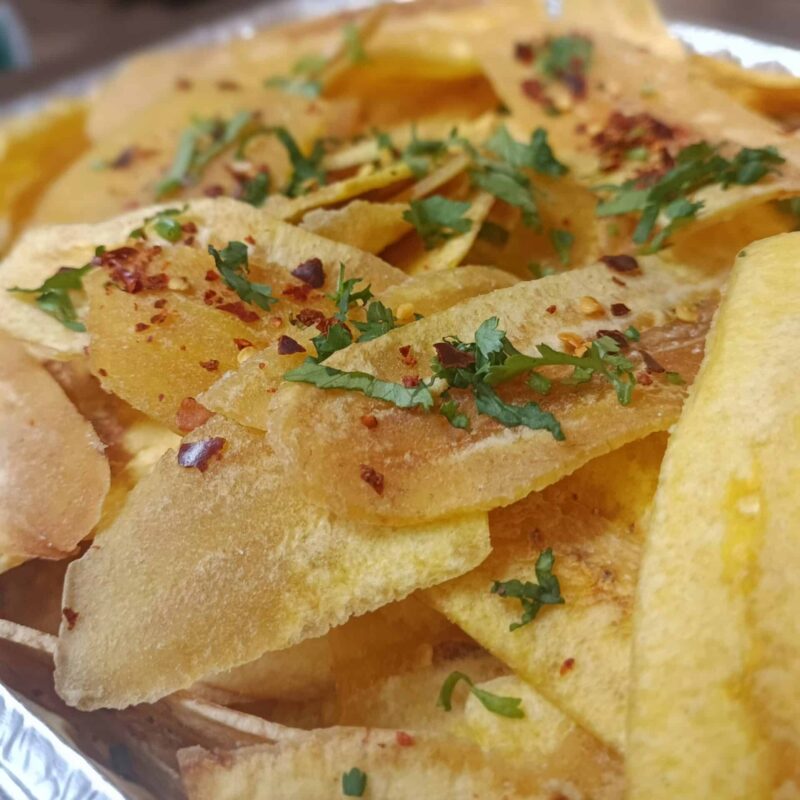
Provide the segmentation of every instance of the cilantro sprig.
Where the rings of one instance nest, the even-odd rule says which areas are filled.
[[[268,310],[272,305],[278,302],[277,298],[273,297],[271,287],[265,284],[253,283],[245,276],[249,271],[249,264],[248,249],[245,243],[231,240],[225,248],[218,250],[209,244],[208,251],[213,258],[217,269],[226,285],[234,291],[243,301],[255,305],[264,310]]]
[[[521,706],[521,698],[517,698],[497,695],[477,687],[469,676],[459,671],[453,671],[445,680],[438,696],[437,705],[447,711],[452,711],[452,695],[458,683],[463,681],[469,687],[469,691],[475,696],[488,711],[505,717],[518,719],[526,717]]]
[[[241,111],[228,120],[220,118],[196,118],[188,129],[183,132],[171,166],[165,177],[156,186],[156,198],[161,199],[198,180],[210,162],[245,135],[248,128],[256,121],[253,112]]]
[[[774,147],[755,148],[742,148],[731,160],[720,154],[719,149],[706,142],[699,142],[682,149],[675,158],[675,165],[650,186],[641,187],[641,179],[633,178],[619,185],[599,186],[599,191],[609,194],[596,208],[597,216],[604,217],[630,213],[639,213],[639,220],[633,235],[633,241],[642,247],[642,252],[654,252],[664,247],[677,229],[693,219],[703,206],[702,201],[692,202],[687,196],[709,185],[718,184],[725,190],[733,185],[752,185],[774,171],[786,161]],[[666,223],[655,233],[657,225],[662,218]]]
[[[183,230],[178,217],[187,211],[188,205],[178,208],[170,208],[164,209],[151,216],[145,218],[140,226],[129,233],[127,237],[135,239],[146,239],[147,227],[152,227],[152,230],[164,239],[172,243],[176,242],[183,236]]]
[[[45,313],[53,317],[68,329],[78,332],[83,332],[87,329],[84,324],[78,320],[77,314],[70,293],[83,289],[83,277],[95,266],[90,262],[79,268],[69,267],[62,267],[53,275],[44,281],[39,287],[31,288],[11,287],[7,291],[16,293],[35,294],[34,301],[37,307]],[[97,248],[96,254],[101,255],[104,248]]]
[[[409,209],[404,212],[403,219],[412,224],[422,239],[426,249],[431,249],[456,235],[469,232],[472,227],[472,220],[464,216],[470,207],[470,202],[453,200],[439,195],[434,195],[425,198],[411,201]]]
[[[491,588],[491,592],[501,597],[518,599],[521,603],[523,612],[520,621],[510,624],[509,630],[513,631],[533,622],[543,605],[553,605],[564,604],[565,600],[561,594],[558,578],[552,572],[555,560],[551,547],[540,553],[535,566],[535,570],[538,583],[527,581],[523,582],[515,579],[506,581],[495,581]]]
[[[319,77],[329,61],[325,57],[313,54],[301,58],[293,65],[289,75],[275,75],[268,78],[264,81],[264,85],[269,88],[277,88],[286,92],[314,99],[320,96],[323,87]]]
[[[349,771],[342,773],[342,795],[349,797],[362,797],[366,789],[367,783],[367,774],[357,767],[353,767]]]

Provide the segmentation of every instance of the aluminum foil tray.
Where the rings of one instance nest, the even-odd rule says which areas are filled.
[[[56,714],[37,705],[30,699],[5,687],[0,681],[0,800],[142,800],[151,796],[102,769],[76,744],[71,727]],[[244,14],[236,15],[210,26],[197,27],[178,37],[160,44],[159,48],[221,43],[237,38],[250,38],[258,28],[294,19],[302,19],[342,10],[363,8],[373,4],[368,0],[277,0]],[[749,68],[757,67],[800,75],[800,50],[777,45],[753,37],[671,19],[669,26],[673,33],[691,49],[701,54],[727,57]],[[116,67],[116,62],[101,68],[58,82],[49,89],[0,106],[0,117],[34,110],[44,102],[56,96],[86,93]]]

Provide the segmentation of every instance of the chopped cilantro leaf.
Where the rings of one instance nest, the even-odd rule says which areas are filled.
[[[532,228],[540,228],[539,215],[533,192],[533,188],[529,180],[523,173],[510,170],[503,165],[487,161],[482,168],[470,172],[472,183],[478,187],[510,205],[520,208],[524,224]]]
[[[588,38],[576,35],[565,35],[549,38],[537,57],[536,66],[541,72],[552,78],[563,79],[575,74],[584,74],[591,63],[593,52],[593,44]]]
[[[325,154],[323,142],[318,139],[314,144],[311,152],[307,157],[303,154],[295,140],[285,127],[277,127],[272,130],[286,150],[291,162],[293,170],[290,180],[284,191],[287,196],[294,197],[299,196],[307,191],[310,185],[316,184],[320,185],[326,183],[326,175],[321,164]]]
[[[549,237],[555,249],[561,263],[565,266],[569,265],[571,260],[571,249],[575,239],[574,235],[568,231],[554,228],[550,230]]]
[[[452,200],[439,195],[434,195],[423,199],[412,200],[409,209],[403,213],[403,218],[414,226],[424,242],[426,249],[430,249],[456,235],[468,232],[472,226],[472,220],[463,217],[470,207],[469,202]]]
[[[420,407],[425,410],[430,410],[433,405],[433,398],[427,386],[422,384],[410,388],[391,382],[382,380],[363,372],[346,372],[307,360],[300,366],[286,373],[283,379],[288,381],[310,383],[322,389],[343,389],[360,392],[370,397],[391,403],[400,408]]]
[[[440,405],[439,409],[439,413],[446,418],[453,427],[461,429],[469,429],[469,419],[465,414],[460,413],[458,404],[453,400],[447,400]]]
[[[348,327],[343,322],[338,322],[329,328],[327,332],[314,337],[312,341],[317,352],[316,362],[321,363],[334,353],[349,346],[353,340],[352,335]]]
[[[557,577],[552,572],[555,559],[551,549],[547,547],[538,557],[535,568],[538,583],[524,582],[515,579],[501,582],[496,580],[491,588],[491,592],[502,597],[518,599],[522,605],[523,613],[520,621],[511,624],[508,630],[513,631],[533,621],[543,605],[557,605],[565,602],[560,590],[560,585]]]
[[[197,180],[210,162],[242,137],[254,120],[252,112],[240,111],[227,121],[219,118],[207,119],[196,119],[182,135],[172,164],[166,176],[156,185],[156,198],[160,199]]]
[[[144,219],[141,226],[135,229],[128,234],[128,238],[141,239],[146,239],[146,229],[150,224],[157,234],[166,240],[175,243],[181,238],[183,232],[182,227],[176,218],[187,211],[189,205],[185,205],[181,208],[168,208]]]
[[[322,85],[319,81],[310,79],[305,79],[299,76],[272,76],[264,81],[264,85],[268,88],[276,88],[288,93],[314,99],[319,97],[322,91]]]
[[[551,412],[545,412],[536,402],[529,402],[522,405],[515,405],[504,402],[488,384],[479,383],[475,385],[476,407],[479,412],[491,417],[507,427],[525,426],[533,430],[548,430],[556,440],[563,441],[565,437],[558,421]]]
[[[268,172],[259,172],[253,177],[247,180],[242,187],[239,199],[255,207],[261,207],[265,201],[270,189],[270,176]]]
[[[208,251],[214,259],[215,265],[225,284],[235,291],[238,296],[244,301],[255,305],[262,309],[267,310],[279,300],[272,296],[272,291],[270,286],[249,281],[245,276],[249,269],[247,245],[242,242],[232,241],[224,249],[218,250],[209,244]]]
[[[563,175],[568,171],[567,167],[556,159],[548,142],[547,133],[544,129],[538,128],[534,131],[528,144],[517,142],[509,133],[505,126],[501,126],[489,140],[486,144],[486,148],[514,168],[530,168],[542,174],[557,177]]]
[[[543,395],[547,395],[552,387],[552,382],[544,376],[536,372],[532,372],[527,382],[528,386]]]
[[[81,290],[83,286],[83,278],[94,266],[91,262],[79,268],[62,267],[53,275],[36,288],[29,288],[11,287],[7,291],[16,293],[35,294],[34,302],[43,312],[53,317],[70,330],[81,332],[86,330],[84,324],[79,321],[69,292]],[[100,255],[102,251],[98,248],[97,254]]]
[[[340,268],[337,283],[337,287],[335,293],[327,296],[339,307],[336,316],[342,323],[346,321],[348,312],[351,306],[359,302],[366,304],[373,296],[369,285],[358,291],[354,291],[355,286],[363,280],[358,277],[345,280],[344,277],[345,265],[340,263]]]
[[[509,231],[502,226],[489,220],[484,220],[478,233],[478,238],[491,244],[497,247],[502,247],[508,242],[510,235]]]
[[[437,705],[449,712],[452,708],[452,695],[457,684],[462,681],[468,685],[470,691],[481,703],[490,712],[509,718],[524,718],[525,714],[521,707],[521,698],[499,696],[477,687],[468,675],[459,671],[453,671],[445,680],[441,688],[438,698]]]
[[[670,383],[676,385],[681,385],[685,384],[685,382],[681,375],[677,372],[671,371],[667,371],[665,374],[666,380]]]
[[[353,767],[349,771],[342,773],[342,792],[344,796],[353,797],[362,797],[366,789],[367,781],[367,775],[357,767]]]
[[[342,32],[347,56],[350,62],[355,65],[364,63],[367,58],[359,28],[354,23],[350,22],[343,27]]]
[[[640,341],[640,333],[638,329],[633,326],[629,326],[624,332],[625,337],[632,341]]]
[[[432,161],[447,152],[448,144],[445,140],[425,139],[418,138],[416,128],[412,126],[412,138],[401,153],[401,158],[416,177],[422,177],[430,171]]]
[[[360,331],[359,342],[364,342],[376,339],[396,327],[395,319],[392,310],[377,300],[370,303],[367,309],[367,317],[366,322],[353,321],[353,325]]]
[[[675,165],[648,188],[641,188],[635,178],[618,185],[597,187],[600,191],[607,192],[611,195],[597,205],[596,214],[602,217],[638,212],[640,217],[633,236],[633,242],[645,246],[645,252],[653,252],[664,247],[675,229],[695,218],[703,203],[688,201],[687,196],[708,185],[719,184],[725,189],[732,185],[751,185],[772,172],[785,161],[774,147],[756,149],[743,147],[731,160],[726,158],[707,142],[699,142],[682,149],[675,158]],[[663,214],[666,224],[654,235],[655,228]]]

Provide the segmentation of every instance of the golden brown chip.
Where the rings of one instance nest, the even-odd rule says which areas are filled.
[[[485,415],[474,413],[472,396],[460,388],[451,392],[470,419],[471,430],[456,430],[442,415],[400,408],[352,391],[327,390],[301,383],[285,384],[274,397],[270,411],[271,440],[297,481],[329,508],[352,517],[399,525],[467,509],[489,509],[510,503],[559,479],[598,455],[672,424],[680,410],[686,388],[667,379],[666,373],[675,371],[689,382],[696,369],[711,308],[694,315],[695,322],[663,322],[674,309],[697,298],[699,285],[676,279],[656,260],[640,260],[642,274],[621,279],[610,267],[598,265],[492,292],[396,330],[378,339],[334,354],[324,365],[344,371],[360,371],[396,383],[429,377],[434,344],[453,336],[470,343],[481,323],[496,316],[513,346],[528,354],[541,342],[561,348],[560,333],[578,345],[605,329],[617,329],[612,307],[625,313],[623,329],[632,324],[645,331],[637,348],[648,351],[663,372],[635,389],[630,405],[621,405],[610,385],[593,382],[577,387],[557,386],[544,398],[522,382],[498,387],[505,402],[536,401],[562,422],[565,441],[558,441],[549,431],[507,427]],[[356,479],[363,464],[383,475],[382,493],[376,493],[367,483]],[[372,430],[360,422],[365,415],[373,415],[379,424]],[[327,478],[331,473],[341,477],[334,485]],[[306,446],[310,435],[315,442],[313,452]]]
[[[485,515],[471,515],[434,524],[398,529],[376,528],[334,518],[299,492],[261,434],[215,418],[194,432],[181,448],[180,464],[171,450],[134,490],[122,512],[94,547],[69,569],[63,599],[71,620],[62,624],[56,671],[58,691],[69,703],[82,708],[115,707],[151,701],[215,673],[253,660],[266,651],[285,649],[305,639],[316,637],[349,618],[471,569],[488,555],[488,532]]]
[[[88,535],[99,519],[103,502],[109,487],[109,468],[102,446],[90,424],[82,418],[47,371],[27,355],[22,345],[6,337],[0,337],[0,344],[0,477],[0,548],[6,556],[64,558]]]
[[[303,216],[301,227],[318,235],[376,254],[408,232],[412,226],[402,218],[406,206],[399,203],[374,203],[355,199],[340,209],[331,210],[323,209],[312,210]]]

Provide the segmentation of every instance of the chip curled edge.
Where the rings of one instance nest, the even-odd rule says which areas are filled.
[[[80,708],[117,707],[153,701],[205,677],[322,634],[347,619],[474,568],[489,554],[488,525],[483,513],[400,529],[375,528],[335,518],[312,503],[312,496],[300,493],[262,434],[214,417],[187,440],[224,446],[219,454],[196,465],[206,471],[179,466],[172,450],[133,491],[123,511],[103,534],[101,543],[71,565],[65,582],[64,605],[72,611],[72,622],[62,624],[56,658],[56,687],[65,701]]]
[[[14,557],[62,558],[68,555],[98,522],[110,482],[109,464],[103,452],[103,446],[89,422],[82,417],[47,371],[25,352],[21,344],[0,334],[0,553],[14,562]]]
[[[442,414],[400,408],[353,391],[323,390],[309,384],[285,383],[271,401],[269,428],[272,443],[298,481],[334,512],[383,524],[406,524],[470,510],[489,509],[513,502],[571,472],[594,457],[655,431],[667,429],[678,416],[686,388],[666,381],[662,375],[645,386],[636,385],[630,405],[621,405],[610,386],[595,381],[578,386],[560,386],[545,397],[521,382],[498,387],[515,401],[535,401],[559,419],[566,440],[558,441],[547,431],[505,427],[484,414],[475,414],[472,398],[455,391],[463,414],[470,414],[471,430],[453,428]],[[534,354],[540,342],[562,350],[559,334],[567,333],[582,343],[604,329],[635,325],[642,333],[637,346],[664,363],[666,371],[679,371],[687,383],[694,374],[711,309],[707,309],[695,323],[666,322],[677,305],[710,295],[710,287],[677,276],[658,259],[639,259],[640,271],[621,283],[611,268],[599,264],[482,295],[388,333],[378,339],[333,354],[323,367],[365,373],[395,383],[428,379],[435,345],[452,336],[471,343],[480,325],[495,316],[512,344],[524,353]],[[360,465],[367,464],[385,477],[382,495],[357,480]],[[359,421],[366,414],[379,420],[376,429],[368,429]],[[582,299],[589,294],[594,302],[588,315]],[[612,313],[622,308],[624,323]],[[332,473],[342,477],[334,483],[327,479]],[[316,442],[312,452],[307,446],[310,437]]]
[[[800,512],[800,409],[793,366],[800,363],[800,232],[755,241],[738,259],[707,343],[706,356],[667,449],[645,546],[634,619],[634,654],[629,725],[628,796],[633,800],[672,798],[763,798],[795,795],[800,782],[800,616],[798,516]]]

